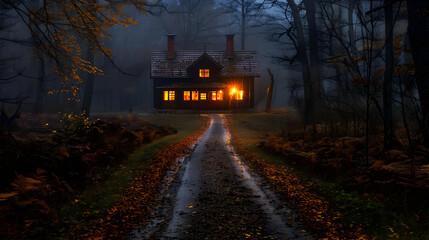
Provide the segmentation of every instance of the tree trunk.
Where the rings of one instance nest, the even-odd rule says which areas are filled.
[[[269,76],[270,74],[270,81],[269,86],[267,90],[267,95],[266,110],[264,111],[269,112],[271,111],[272,98],[274,83],[274,77],[269,68],[267,69]]]
[[[354,53],[356,49],[355,44],[355,32],[354,28],[353,11],[353,3],[350,3],[348,7],[348,24],[350,47],[350,52]]]
[[[409,38],[412,51],[415,70],[415,77],[420,100],[423,119],[422,135],[423,135],[426,146],[429,146],[429,132],[428,128],[429,124],[429,67],[429,15],[428,13],[429,9],[429,1],[415,0],[407,0],[408,16],[409,23],[408,28]]]
[[[241,50],[245,50],[245,31],[246,25],[245,23],[246,19],[245,4],[245,0],[241,0],[241,16],[242,20],[241,27]]]
[[[383,86],[383,100],[384,122],[384,149],[391,149],[394,136],[394,132],[392,114],[392,92],[393,70],[393,66],[394,62],[393,57],[393,20],[392,5],[390,4],[390,0],[385,0],[386,7],[384,8],[385,16],[385,68]]]
[[[312,93],[314,104],[315,104],[314,109],[320,109],[318,105],[321,101],[321,94],[323,91],[323,84],[321,84],[320,71],[319,45],[318,40],[318,33],[316,19],[316,13],[315,0],[304,0],[304,2],[306,9],[308,25],[309,36],[310,58],[310,62],[311,74],[310,74],[312,86],[313,93]]]
[[[85,115],[89,116],[90,114],[92,101],[94,85],[95,78],[95,74],[93,74],[87,73],[87,78],[82,104],[81,111],[85,113]],[[95,43],[91,42],[88,43],[87,61],[92,62],[90,63],[95,64],[95,57],[93,51],[95,47]],[[91,0],[97,5],[98,1],[99,0]]]
[[[82,104],[81,111],[86,113],[85,114],[89,116],[90,114],[92,101],[94,85],[95,78],[95,74],[87,73],[87,78],[85,86],[84,94]],[[88,56],[87,60],[91,62],[92,63],[94,63],[94,55],[91,51],[91,47],[89,47],[88,50]],[[94,45],[91,42],[90,45]]]
[[[299,10],[294,0],[288,0],[288,3],[292,11],[292,15],[293,15],[296,32],[298,43],[298,57],[302,65],[302,69],[304,90],[304,100],[305,104],[304,115],[304,120],[306,124],[313,124],[313,107],[312,84],[311,80],[309,63],[307,54],[303,28],[300,16]]]
[[[39,76],[37,82],[37,90],[35,103],[33,111],[35,113],[42,113],[44,108],[45,98],[45,93],[46,95],[45,88],[45,67],[44,60],[41,52],[38,53],[38,58],[40,63],[39,68]]]

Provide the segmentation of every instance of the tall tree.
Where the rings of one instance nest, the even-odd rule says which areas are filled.
[[[408,27],[409,38],[412,52],[415,70],[415,77],[419,95],[421,106],[423,120],[422,133],[423,134],[426,146],[429,146],[429,80],[429,57],[429,1],[415,0],[407,0],[408,14],[408,18],[409,22]]]
[[[176,43],[180,48],[185,49],[200,47],[207,44],[211,44],[212,38],[221,35],[221,29],[229,24],[227,22],[223,16],[225,12],[219,10],[214,0],[176,0],[170,2],[167,6],[168,11],[163,14],[161,19],[164,29],[168,32],[173,33],[180,32],[176,38]]]
[[[85,59],[82,49],[90,43],[94,43],[91,51],[95,54],[102,54],[108,56],[111,60],[111,51],[102,44],[102,39],[109,36],[106,30],[115,25],[121,25],[128,26],[132,24],[138,24],[131,17],[127,16],[123,10],[125,5],[133,5],[141,11],[151,12],[159,6],[158,1],[120,0],[106,0],[99,4],[92,1],[69,0],[61,1],[51,0],[37,1],[30,1],[20,0],[16,1],[0,0],[0,3],[15,13],[18,17],[27,27],[30,32],[34,42],[36,42],[37,46],[36,50],[42,52],[46,58],[52,59],[56,65],[53,70],[61,79],[62,88],[55,91],[50,91],[50,93],[57,92],[68,93],[69,99],[78,98],[79,86],[83,81],[81,74],[84,73],[95,74],[103,72],[94,66],[92,62]]]
[[[303,26],[301,19],[300,12],[294,0],[287,0],[292,14],[294,26],[296,30],[297,46],[297,54],[299,59],[302,66],[302,70],[304,90],[304,97],[305,105],[304,114],[305,122],[308,124],[312,124],[314,115],[313,116],[314,111],[313,104],[314,99],[312,85],[312,81],[311,77],[309,59],[308,59],[306,43],[304,35],[304,31]]]
[[[222,3],[223,8],[227,13],[232,14],[232,17],[236,20],[232,23],[239,23],[240,30],[241,50],[246,50],[246,40],[247,34],[246,30],[250,25],[252,21],[256,21],[260,17],[260,4],[255,0],[228,0],[224,3]]]
[[[394,60],[393,57],[393,13],[391,0],[384,0],[385,6],[384,10],[385,20],[385,67],[383,85],[383,101],[384,123],[384,149],[390,149],[394,136],[392,109],[392,93],[393,71]]]
[[[87,73],[87,77],[85,87],[82,104],[81,109],[82,112],[89,116],[91,109],[93,94],[94,85],[95,79],[95,74]],[[90,42],[88,43],[87,56],[87,61],[93,63],[94,66],[95,64],[95,56],[93,50],[95,46],[94,42]],[[94,5],[98,4],[98,0],[91,0]],[[91,13],[93,15],[97,16],[97,12],[94,12],[94,8]],[[89,26],[92,28],[97,27],[92,24]]]
[[[36,97],[33,112],[38,113],[44,112],[43,111],[45,102],[45,98],[47,93],[45,83],[46,85],[45,76],[46,78],[45,69],[45,60],[41,52],[39,52],[38,55],[38,59],[39,63],[38,70],[37,84]]]
[[[323,85],[321,81],[320,70],[319,44],[318,29],[316,21],[316,11],[315,0],[303,0],[304,4],[306,8],[306,13],[307,17],[309,37],[310,59],[311,78],[312,88],[313,93],[312,94],[313,98],[318,99],[312,104],[320,103],[321,98],[321,94],[323,91]]]

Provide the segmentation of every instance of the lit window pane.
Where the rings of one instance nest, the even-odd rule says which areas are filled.
[[[163,97],[164,95],[163,99],[164,101],[168,101],[168,91],[163,91]]]
[[[190,101],[190,91],[184,91],[184,101]]]
[[[175,99],[175,91],[169,91],[169,99],[170,101],[174,101]]]
[[[207,98],[207,94],[205,93],[201,93],[200,98],[200,100],[206,100]]]
[[[221,90],[217,92],[217,100],[218,100],[222,101],[223,99],[223,91]]]
[[[216,91],[213,91],[212,94],[212,100],[215,101],[217,100],[217,96]]]
[[[194,101],[198,101],[198,97],[199,93],[198,91],[192,91],[192,100]]]
[[[209,76],[209,69],[199,69],[199,77],[206,78],[210,77]]]
[[[243,100],[243,90],[242,90],[238,92],[237,95],[237,100]]]

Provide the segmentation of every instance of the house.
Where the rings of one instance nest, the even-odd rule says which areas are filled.
[[[256,57],[256,51],[234,51],[234,35],[226,35],[226,51],[212,50],[185,50],[175,51],[174,35],[167,35],[167,51],[153,51],[151,57],[151,77],[154,82],[154,107],[157,109],[184,109],[207,110],[222,110],[240,108],[253,108],[254,104],[254,79],[260,76],[259,67]]]

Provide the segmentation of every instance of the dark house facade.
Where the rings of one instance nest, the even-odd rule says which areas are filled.
[[[153,51],[151,58],[151,77],[154,82],[154,107],[157,109],[184,109],[207,110],[223,110],[239,108],[253,108],[254,104],[254,84],[255,78],[259,77],[259,66],[256,57],[256,51],[234,51],[234,40],[233,35],[227,35],[226,51],[216,51],[212,50],[208,51],[194,50],[175,51],[174,46],[174,35],[167,35],[168,39],[168,51]]]

